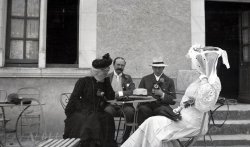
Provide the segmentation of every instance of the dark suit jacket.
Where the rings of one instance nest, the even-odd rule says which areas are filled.
[[[170,78],[164,74],[162,74],[159,81],[157,82],[155,77],[154,74],[149,74],[151,75],[144,76],[141,80],[139,86],[139,88],[143,88],[147,89],[148,95],[152,95],[152,89],[154,84],[157,83],[158,83],[160,87],[165,94],[164,99],[162,100],[158,99],[157,101],[161,101],[159,102],[170,105],[174,105],[175,103],[174,99],[176,99],[175,91],[175,87],[173,79]]]
[[[129,96],[133,94],[133,90],[135,89],[135,84],[134,84],[130,75],[126,74],[123,73],[121,77],[121,81],[122,85],[123,93],[124,96]],[[114,73],[114,72],[112,72],[108,74],[108,77],[110,78],[110,82],[111,84],[113,79]]]

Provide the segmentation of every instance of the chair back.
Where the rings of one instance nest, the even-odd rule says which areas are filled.
[[[7,91],[2,89],[0,89],[0,102],[6,102],[7,100]]]
[[[19,108],[20,113],[17,119],[16,124],[16,128],[19,129],[21,135],[22,137],[23,133],[27,133],[30,132],[39,134],[41,130],[42,127],[44,132],[45,130],[46,132],[46,128],[44,116],[42,105],[44,105],[39,101],[41,101],[41,97],[40,91],[38,88],[34,87],[21,87],[23,88],[19,88],[16,93],[18,97],[19,100],[20,98],[20,104],[21,104]]]
[[[0,89],[0,102],[6,102],[7,100],[7,91],[6,90]],[[4,119],[3,118],[3,111],[4,111],[2,107],[1,106],[0,113],[0,121],[1,123]],[[3,125],[0,125],[0,129],[1,127]]]
[[[72,93],[61,93],[60,97],[59,98],[60,103],[63,109],[65,109],[67,104],[68,104],[71,94]]]
[[[19,99],[23,99],[21,101],[21,105],[24,104],[26,104],[35,103],[40,105],[40,92],[38,88],[34,87],[23,87],[17,90],[17,95]],[[40,115],[41,111],[39,107],[34,106],[30,106],[26,111],[25,109],[24,115],[32,113],[37,113],[37,115]],[[24,108],[20,107],[20,111],[21,110]]]

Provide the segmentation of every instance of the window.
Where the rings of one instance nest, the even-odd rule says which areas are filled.
[[[93,0],[89,1],[85,0],[0,0],[0,11],[0,77],[59,77],[80,77],[88,73],[93,59],[96,58],[97,13],[97,0]],[[51,11],[49,9],[60,5],[62,11],[56,14],[65,15],[69,15],[64,17],[74,16],[74,18],[66,18],[67,22],[63,23],[71,30],[66,31],[72,38],[69,45],[61,46],[62,47],[54,51],[53,47],[48,47],[52,41],[48,42],[49,38],[56,37],[52,35],[62,36],[49,32],[54,30],[46,28],[52,26],[48,23],[57,19],[50,19],[48,15]],[[56,57],[52,54],[62,54],[70,45],[74,46],[61,56]],[[62,67],[60,68],[46,68],[48,67]],[[13,68],[2,68],[11,66]],[[27,67],[38,67],[36,68],[25,68]],[[72,27],[68,27],[68,26],[72,25]]]
[[[33,67],[38,65],[39,45],[39,38],[40,0],[8,0],[8,18],[6,46],[7,47],[6,54],[6,66],[19,66],[24,67],[31,66]],[[71,64],[77,65],[78,61],[77,55],[78,53],[78,6],[79,0],[48,0],[47,7],[47,21],[46,44],[46,62],[47,66],[53,65],[53,63],[56,67],[60,67],[60,65]]]
[[[6,49],[7,47],[6,54],[6,65],[9,66],[37,66],[38,60],[39,37],[39,21],[40,13],[39,15],[40,9],[40,0],[8,0],[8,11],[7,30]]]
[[[46,62],[47,66],[51,66],[51,65],[55,64],[55,66],[65,65],[73,64],[77,65],[78,61],[77,56],[78,52],[78,0],[48,0],[47,11],[47,24],[46,57]]]

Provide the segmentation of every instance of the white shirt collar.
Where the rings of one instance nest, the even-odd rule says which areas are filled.
[[[156,79],[156,81],[159,81],[160,78],[163,73],[162,72],[160,76],[156,76],[154,73],[154,75]]]
[[[115,71],[114,69],[114,75],[120,77],[122,76],[122,73],[121,73],[118,75]]]

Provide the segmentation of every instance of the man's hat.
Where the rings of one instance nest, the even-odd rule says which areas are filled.
[[[99,69],[106,68],[110,66],[112,62],[112,58],[111,60],[109,53],[107,53],[101,58],[103,59],[97,59],[93,60],[92,65],[94,68]]]
[[[163,58],[161,57],[156,57],[154,58],[153,59],[153,63],[151,64],[150,65],[154,67],[164,67],[168,65],[164,64]]]

